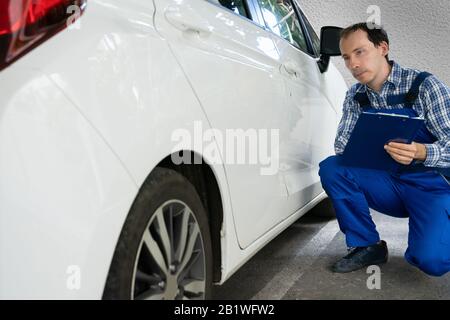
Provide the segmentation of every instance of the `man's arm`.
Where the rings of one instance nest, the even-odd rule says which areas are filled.
[[[421,144],[413,142],[411,145],[396,143],[390,143],[385,149],[397,162],[408,165],[414,160],[422,161],[425,166],[432,167],[450,167],[450,89],[434,76],[430,76],[422,85],[419,96],[420,102],[424,109],[426,124],[431,133],[437,138],[437,142],[430,144]]]
[[[338,127],[334,145],[336,155],[337,154],[342,154],[353,130],[361,112],[359,105],[353,98],[355,94],[356,90],[356,86],[354,86],[347,92],[343,107],[343,114]]]

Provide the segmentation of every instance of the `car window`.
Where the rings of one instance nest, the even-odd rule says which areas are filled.
[[[288,41],[293,45],[305,52],[308,51],[304,34],[301,27],[300,21],[299,21],[293,6],[290,0],[257,0],[260,6],[267,26],[274,33]]]
[[[245,0],[208,0],[208,1],[224,7],[240,15],[245,17],[250,18],[246,5]]]
[[[301,15],[311,39],[314,52],[317,57],[320,53],[320,40],[315,31],[314,30],[314,29],[302,11],[301,14]]]

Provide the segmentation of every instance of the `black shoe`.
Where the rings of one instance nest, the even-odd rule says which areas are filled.
[[[365,247],[360,247],[352,248],[349,253],[343,258],[335,263],[331,268],[333,272],[338,273],[345,273],[353,271],[358,270],[367,266],[374,265],[382,264],[387,262],[388,258],[388,251],[386,242],[382,240],[380,243],[373,245]]]

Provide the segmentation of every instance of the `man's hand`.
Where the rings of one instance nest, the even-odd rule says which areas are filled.
[[[412,144],[408,144],[392,142],[387,145],[385,145],[385,149],[395,161],[405,165],[409,165],[413,160],[417,160],[424,161],[426,158],[426,150],[425,145],[414,142]]]

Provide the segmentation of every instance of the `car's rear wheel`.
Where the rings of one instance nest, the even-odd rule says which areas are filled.
[[[127,218],[118,242],[110,269],[103,297],[107,299],[206,299],[210,298],[212,283],[212,253],[209,227],[206,212],[198,195],[193,185],[180,174],[173,170],[162,168],[156,168],[143,185]]]

